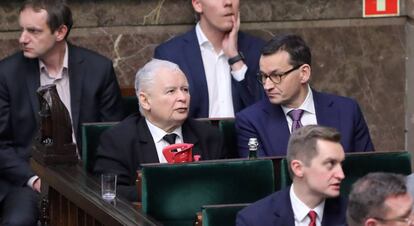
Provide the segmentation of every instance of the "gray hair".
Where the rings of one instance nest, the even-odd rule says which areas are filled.
[[[151,88],[154,84],[154,79],[157,74],[161,69],[165,69],[173,71],[178,71],[182,72],[177,64],[165,60],[155,59],[154,58],[147,62],[141,69],[140,68],[136,74],[135,79],[135,91],[138,98],[139,98],[139,93],[143,91],[146,91]],[[141,114],[143,114],[142,110],[141,105],[139,105],[139,109]]]
[[[369,218],[380,217],[386,214],[387,208],[385,204],[385,199],[392,196],[405,195],[407,192],[405,176],[392,173],[377,172],[375,173],[370,173],[363,177],[357,180],[357,182],[353,184],[348,203],[347,212],[347,222],[349,226],[353,226],[364,225],[365,220]]]

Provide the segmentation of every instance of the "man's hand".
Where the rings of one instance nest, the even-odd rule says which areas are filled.
[[[238,33],[240,25],[240,13],[236,14],[238,15],[233,15],[232,19],[233,21],[233,26],[230,32],[226,34],[222,42],[222,46],[224,54],[229,58],[236,56],[238,53],[237,41],[238,37]]]
[[[39,177],[33,184],[33,190],[34,190],[40,193],[41,191],[41,180]]]
[[[225,55],[229,58],[235,57],[239,54],[238,49],[238,42],[237,44],[238,37],[238,33],[240,25],[240,12],[238,12],[236,17],[236,15],[232,16],[233,22],[233,26],[230,32],[226,34],[222,42],[223,51]],[[240,61],[230,66],[232,71],[236,71],[242,68],[244,64],[244,61]]]

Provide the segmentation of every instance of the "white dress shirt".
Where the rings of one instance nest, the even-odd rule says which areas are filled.
[[[233,104],[231,79],[234,78],[237,82],[241,81],[245,78],[245,74],[247,70],[247,66],[245,65],[240,69],[236,71],[231,71],[231,67],[228,63],[228,58],[221,49],[218,54],[215,50],[211,42],[207,38],[203,32],[199,24],[196,24],[196,33],[200,49],[207,82],[209,101],[209,117],[234,117],[234,109]]]
[[[317,123],[316,113],[315,108],[312,90],[311,89],[309,85],[308,86],[308,93],[303,103],[296,109],[300,109],[304,110],[303,114],[300,120],[303,126],[310,125],[316,125]],[[290,108],[283,106],[281,106],[284,112],[289,127],[289,131],[292,131],[292,127],[293,121],[289,115],[287,114],[292,110],[294,110],[294,108]]]
[[[160,163],[167,163],[167,161],[164,156],[162,152],[163,148],[169,145],[171,145],[170,144],[162,138],[167,134],[171,134],[169,133],[168,133],[156,126],[146,119],[146,122],[148,126],[149,130],[151,134],[156,147],[158,158]],[[177,136],[175,142],[176,143],[183,143],[182,128],[181,126],[177,128],[172,132],[170,133],[175,133]]]
[[[289,193],[293,211],[295,223],[295,226],[308,226],[310,222],[310,218],[308,216],[309,211],[313,210],[317,213],[316,224],[316,226],[321,226],[321,222],[322,222],[325,203],[325,200],[313,209],[311,209],[297,197],[293,189],[294,185],[292,183]]]

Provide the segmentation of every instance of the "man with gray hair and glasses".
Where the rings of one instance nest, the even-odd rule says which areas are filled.
[[[136,173],[142,163],[163,163],[167,162],[162,152],[163,148],[171,144],[180,143],[193,143],[192,155],[200,155],[202,160],[218,159],[224,156],[222,137],[218,129],[206,123],[188,118],[190,100],[189,87],[186,77],[177,65],[168,61],[153,59],[137,72],[135,83],[136,94],[138,98],[141,117],[138,113],[130,116],[112,128],[104,132],[101,137],[94,170],[96,174],[105,173],[113,173],[118,175],[117,189],[121,195],[132,201],[138,201],[139,199],[135,183],[137,177]]]
[[[412,210],[413,206],[413,198],[407,190],[405,176],[391,173],[376,172],[378,173],[371,173],[361,178],[353,185],[351,193],[350,192],[347,213],[347,221],[349,226],[374,226],[379,225],[390,226],[405,225],[414,226],[414,218]]]

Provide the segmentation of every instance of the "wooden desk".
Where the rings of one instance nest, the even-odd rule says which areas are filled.
[[[152,226],[161,224],[148,216],[129,202],[122,199],[116,198],[116,203],[109,203],[101,199],[100,182],[95,178],[85,172],[81,166],[51,166],[46,167],[32,159],[31,164],[34,170],[42,179],[42,183],[47,184],[48,188],[49,208],[49,216],[50,218],[49,225],[70,226],[97,226],[106,225],[110,226],[125,225],[129,225]]]

